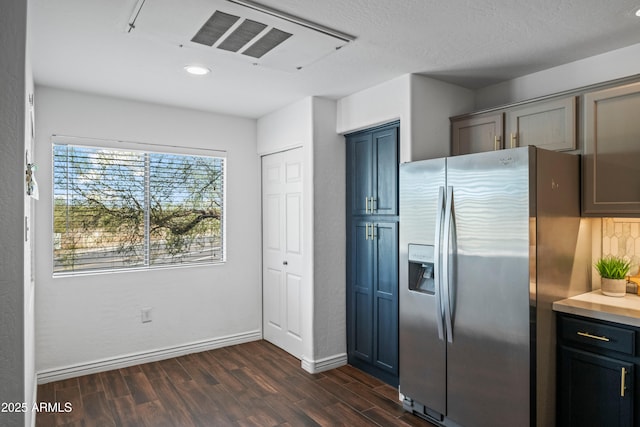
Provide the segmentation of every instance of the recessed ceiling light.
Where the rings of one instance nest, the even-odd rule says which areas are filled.
[[[188,65],[184,67],[184,68],[187,73],[194,75],[202,76],[208,74],[212,71],[210,69],[199,65]]]
[[[638,9],[635,13],[636,16],[640,17],[640,9]]]

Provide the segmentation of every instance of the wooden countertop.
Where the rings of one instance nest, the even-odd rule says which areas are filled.
[[[602,294],[601,290],[597,290],[588,293],[577,295],[573,297],[552,303],[554,311],[578,315],[586,317],[640,327],[640,296],[628,293],[623,297],[610,297]]]

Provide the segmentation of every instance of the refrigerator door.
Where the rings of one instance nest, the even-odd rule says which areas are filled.
[[[445,188],[445,159],[431,160],[402,164],[400,168],[400,244],[399,248],[400,266],[399,270],[400,282],[400,390],[405,396],[442,414],[446,412],[446,362],[445,343],[442,328],[442,308],[437,289],[438,276],[436,272],[438,268],[436,247],[440,244],[436,230],[441,230],[441,222],[437,225],[437,218],[443,216],[444,196],[439,200],[439,192]]]
[[[535,155],[534,148],[522,148],[447,158],[447,186],[453,188],[450,229],[445,231],[449,237],[448,270],[448,301],[453,333],[447,346],[447,418],[462,426],[489,427],[530,425],[530,331],[529,250],[535,251],[534,240],[530,240],[530,161]]]

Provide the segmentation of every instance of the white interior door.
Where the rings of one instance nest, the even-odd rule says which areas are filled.
[[[263,330],[264,338],[298,358],[301,358],[303,349],[301,306],[302,287],[305,281],[303,275],[302,197],[303,183],[303,164],[302,147],[262,157],[262,206],[263,228]]]

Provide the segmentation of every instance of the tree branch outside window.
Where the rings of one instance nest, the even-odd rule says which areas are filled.
[[[166,265],[211,263],[224,261],[223,242],[225,160],[220,157],[197,156],[162,153],[118,150],[62,144],[54,144],[54,210],[53,214],[54,234],[54,273],[63,273],[149,267]]]

